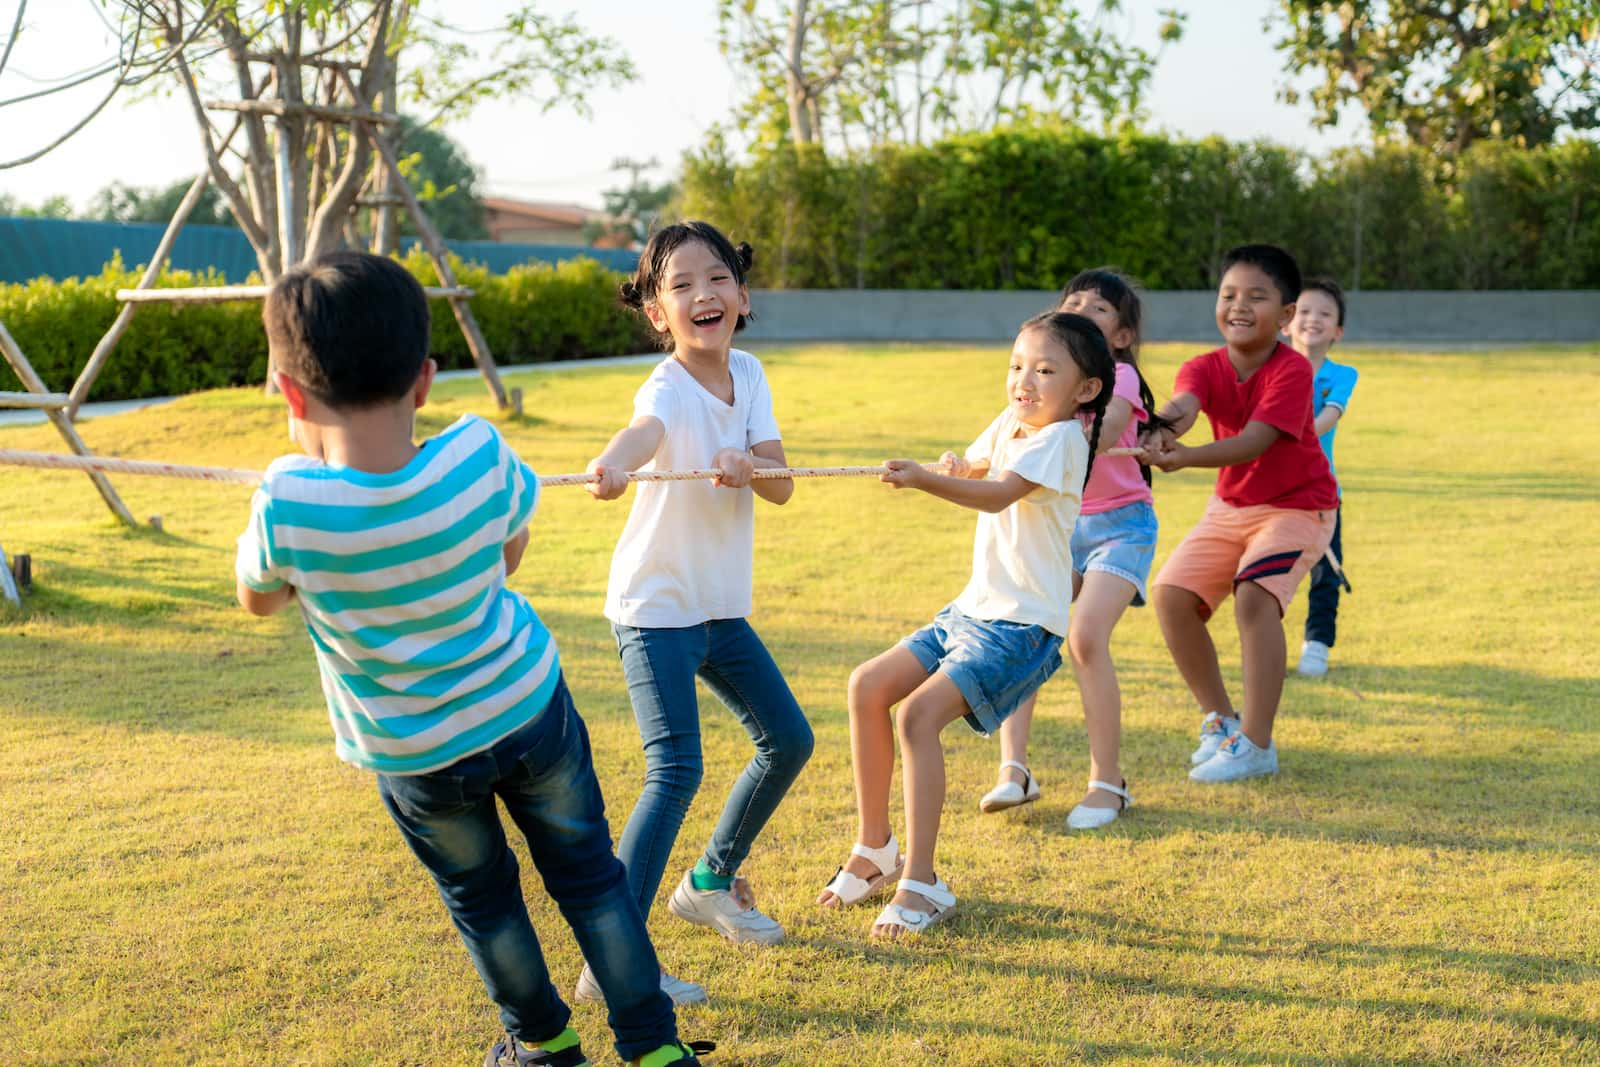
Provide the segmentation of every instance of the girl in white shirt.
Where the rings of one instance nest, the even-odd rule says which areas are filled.
[[[1083,316],[1053,311],[1026,321],[1008,358],[1007,407],[961,457],[947,451],[941,462],[950,473],[937,474],[909,460],[890,460],[882,479],[897,488],[916,488],[980,512],[974,545],[972,576],[963,592],[925,627],[853,671],[848,694],[859,834],[851,855],[817,900],[826,907],[854,903],[898,880],[898,890],[872,926],[873,937],[919,933],[949,914],[957,900],[934,870],[934,851],[945,792],[945,771],[939,735],[948,724],[963,718],[979,733],[989,735],[1060,666],[1071,598],[1071,536],[1116,375],[1113,360],[1098,326]],[[903,754],[907,854],[902,858],[890,827],[888,807],[896,734]],[[1081,410],[1095,414],[1087,439],[1077,415]]]
[[[668,902],[673,913],[739,942],[774,943],[784,936],[779,924],[756,909],[747,881],[736,875],[756,838],[812,753],[813,732],[777,666],[750,625],[754,498],[781,505],[793,495],[792,479],[751,479],[752,470],[787,466],[762,365],[730,342],[751,312],[745,276],[754,257],[747,243],[736,248],[714,227],[701,221],[667,226],[650,238],[634,278],[622,286],[623,302],[642,311],[672,349],[635,395],[634,418],[587,468],[600,477],[588,489],[598,499],[615,499],[627,488],[627,472],[638,469],[719,469],[717,481],[642,482],[612,560],[605,612],[613,627],[646,757],[646,784],[620,838],[618,851],[642,912],[648,914],[684,816],[703,775],[695,681],[698,675],[734,713],[755,744],[755,753],[737,780],[699,863],[684,874]],[[664,974],[662,985],[679,1004],[705,1000],[704,989]],[[579,1000],[598,997],[587,971],[579,984]]]

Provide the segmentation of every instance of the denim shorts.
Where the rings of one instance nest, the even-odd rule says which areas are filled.
[[[1040,626],[1001,620],[981,620],[968,617],[952,603],[941,610],[931,623],[901,641],[929,672],[942,671],[956,686],[970,708],[965,720],[973,730],[985,736],[994,732],[1025,698],[1042,686],[1061,665],[1061,637]]]
[[[1133,606],[1145,605],[1147,593],[1146,583],[1154,560],[1158,527],[1156,515],[1150,501],[1137,501],[1097,514],[1080,514],[1075,524],[1070,543],[1073,570],[1082,576],[1092,571],[1101,571],[1123,579],[1136,588]]]

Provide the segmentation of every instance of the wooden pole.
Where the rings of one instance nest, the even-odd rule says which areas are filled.
[[[0,351],[19,379],[29,391],[39,394],[49,394],[45,385],[5,327],[0,322]],[[46,408],[46,415],[73,451],[80,456],[91,456],[91,451],[76,431],[71,419],[59,408]],[[138,526],[133,517],[103,473],[91,472],[89,477],[112,512],[123,522],[130,526]]]
[[[70,391],[70,399],[66,412],[68,418],[74,419],[108,358],[129,325],[136,309],[126,302],[111,326],[98,343]],[[179,233],[201,198],[210,181],[210,173],[208,169],[197,176],[176,209],[137,287],[143,291],[154,286],[172,251]],[[225,151],[242,124],[242,118],[238,118],[218,146],[217,153]]]

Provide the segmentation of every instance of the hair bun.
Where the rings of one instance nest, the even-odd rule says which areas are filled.
[[[748,242],[740,242],[734,249],[742,272],[747,272],[752,268],[754,261],[754,250]]]
[[[621,283],[618,290],[621,303],[625,306],[635,309],[641,309],[643,305],[643,295],[635,281],[628,278]]]

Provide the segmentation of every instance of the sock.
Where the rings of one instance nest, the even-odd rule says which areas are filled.
[[[727,890],[732,886],[733,876],[720,875],[713,871],[702,856],[691,872],[691,881],[695,889],[702,891],[715,890]],[[672,1062],[663,1059],[661,1063]]]
[[[579,1045],[580,1038],[577,1032],[569,1026],[556,1036],[548,1040],[536,1043],[532,1043],[535,1048],[545,1052],[558,1052]]]
[[[688,1058],[688,1054],[681,1044],[674,1043],[669,1045],[664,1045],[640,1058],[637,1062],[642,1067],[661,1067]]]

